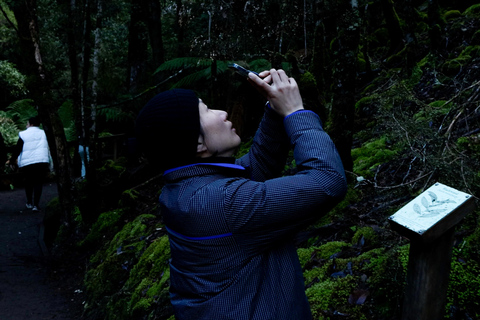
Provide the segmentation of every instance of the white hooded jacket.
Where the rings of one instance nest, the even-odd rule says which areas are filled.
[[[19,156],[18,161],[18,166],[21,167],[37,163],[49,163],[49,149],[47,139],[44,131],[38,127],[32,126],[21,132],[20,131],[19,136],[23,141],[23,147],[22,151]]]

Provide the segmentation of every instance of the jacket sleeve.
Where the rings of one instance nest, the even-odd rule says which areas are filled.
[[[260,182],[244,179],[240,179],[228,186],[226,192],[227,197],[225,210],[226,220],[237,242],[252,254],[257,254],[283,240],[289,239],[297,231],[321,217],[343,199],[347,188],[345,175],[341,160],[331,139],[323,130],[318,116],[311,111],[301,111],[293,114],[284,119],[286,131],[294,148],[294,157],[297,163],[298,171],[295,175],[282,177]]]
[[[283,118],[270,108],[271,107],[267,104],[264,116],[255,135],[250,151],[244,156],[237,160],[237,164],[241,165],[247,169],[250,173],[250,179],[257,181],[263,181],[280,176],[281,173],[285,166],[287,157],[290,147],[290,143],[283,124]]]

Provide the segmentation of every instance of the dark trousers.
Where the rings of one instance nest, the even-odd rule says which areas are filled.
[[[49,169],[49,163],[37,163],[31,165],[25,166],[21,168],[25,178],[25,189],[26,193],[27,203],[38,207],[40,199],[42,192],[44,180]],[[33,197],[33,202],[31,201]]]

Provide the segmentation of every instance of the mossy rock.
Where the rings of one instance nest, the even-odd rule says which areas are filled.
[[[370,96],[365,96],[358,100],[355,105],[355,109],[358,111],[364,109],[362,108],[368,107],[375,103],[378,99],[378,96],[376,95],[372,95]]]
[[[155,215],[140,215],[134,220],[126,224],[103,249],[98,251],[90,260],[91,267],[86,274],[84,282],[88,295],[88,299],[86,309],[96,309],[103,310],[115,294],[118,299],[118,295],[122,288],[128,280],[131,272],[148,247],[146,236],[156,229],[156,225],[151,224],[156,221]]]
[[[460,17],[462,16],[462,13],[458,10],[449,10],[444,13],[444,17],[445,21],[449,21]]]
[[[353,246],[343,242],[332,242],[319,247],[315,247],[298,250],[302,265],[308,265],[308,259],[313,259],[317,262],[312,264],[303,273],[307,288],[306,292],[315,319],[329,319],[331,310],[347,314],[353,319],[369,319],[394,318],[399,316],[398,306],[403,298],[403,291],[408,260],[408,246],[394,248],[388,250],[384,248],[376,248],[357,255]],[[371,228],[360,228],[355,237],[360,237],[366,234],[370,234],[369,239],[373,237]],[[357,299],[359,294],[363,296],[360,303]],[[338,255],[334,254],[341,251],[346,253]],[[375,310],[375,314],[371,314],[372,310]]]
[[[456,75],[463,69],[466,64],[472,60],[471,54],[477,55],[479,51],[478,46],[472,46],[464,49],[458,57],[456,58],[445,61],[441,68],[442,72],[451,77]]]
[[[119,222],[126,211],[120,209],[116,209],[101,214],[97,220],[93,225],[89,233],[84,240],[82,240],[79,244],[80,247],[87,247],[101,242],[101,239],[109,238],[114,234],[118,232],[120,228]]]
[[[148,227],[147,224],[148,222],[156,220],[156,216],[149,214],[143,214],[134,219],[133,221],[126,224],[114,237],[110,242],[105,250],[99,250],[92,258],[90,262],[94,264],[99,262],[106,256],[119,253],[119,249],[121,253],[123,247],[126,247],[141,240],[146,235]]]
[[[477,17],[475,16],[480,16],[480,4],[475,4],[465,10],[464,14],[467,16],[472,16]]]
[[[143,253],[138,261],[131,271],[128,279],[113,299],[111,299],[107,305],[107,315],[116,315],[116,318],[112,317],[112,319],[136,319],[145,318],[155,310],[165,308],[164,313],[171,314],[172,312],[169,301],[169,270],[168,261],[170,257],[170,250],[168,237],[165,235],[154,240]],[[124,315],[120,317],[119,314]]]
[[[397,151],[391,149],[391,148],[388,144],[388,140],[385,136],[370,142],[365,143],[362,147],[354,149],[351,152],[354,163],[354,172],[357,174],[368,177],[373,176],[373,170],[378,166],[389,161],[395,157],[397,153]]]

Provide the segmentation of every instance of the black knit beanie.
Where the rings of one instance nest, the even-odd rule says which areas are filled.
[[[154,165],[158,165],[161,170],[166,170],[194,162],[197,149],[198,138],[200,133],[199,100],[193,91],[182,89],[173,89],[159,94],[150,100],[141,110],[136,120],[135,132],[139,149]]]

